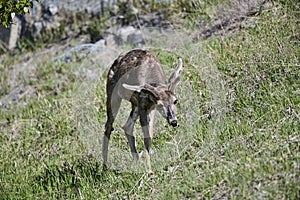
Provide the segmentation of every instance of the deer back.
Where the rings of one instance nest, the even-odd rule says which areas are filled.
[[[117,92],[119,96],[125,99],[129,100],[131,95],[132,95],[132,91],[129,91],[122,86],[124,83],[130,85],[139,85],[148,84],[153,85],[166,84],[166,77],[160,63],[156,57],[148,51],[137,49],[129,52],[125,54],[121,54],[114,62],[108,73],[108,84],[114,84],[114,92]]]

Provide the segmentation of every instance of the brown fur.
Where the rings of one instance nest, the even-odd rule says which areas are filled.
[[[107,108],[107,121],[105,127],[105,132],[103,140],[103,156],[104,166],[106,166],[107,160],[108,143],[110,138],[111,131],[113,131],[113,123],[118,112],[122,99],[125,99],[131,102],[132,106],[132,110],[128,119],[123,128],[126,134],[130,146],[131,152],[134,158],[138,160],[138,156],[135,145],[135,140],[133,133],[134,124],[139,116],[144,136],[145,150],[146,155],[149,157],[150,143],[153,137],[153,123],[156,107],[159,111],[168,121],[170,125],[177,126],[177,119],[175,115],[176,111],[175,103],[177,102],[174,91],[180,79],[180,74],[182,67],[182,62],[180,58],[177,68],[170,77],[169,83],[166,83],[166,77],[161,65],[156,57],[148,51],[137,49],[124,54],[122,54],[115,60],[108,73],[106,89],[107,95],[107,100],[106,104]]]

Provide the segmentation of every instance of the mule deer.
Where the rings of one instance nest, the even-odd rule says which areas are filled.
[[[103,139],[103,146],[102,153],[104,166],[106,169],[108,149],[108,145],[111,133],[113,130],[113,124],[119,109],[122,99],[130,101],[132,108],[131,112],[124,126],[122,127],[127,137],[132,155],[135,160],[139,159],[135,144],[135,138],[133,133],[134,124],[139,116],[144,138],[144,149],[143,153],[147,159],[150,166],[150,161],[149,154],[151,141],[153,138],[153,122],[156,109],[167,121],[169,125],[176,127],[178,123],[176,116],[176,107],[177,99],[175,95],[175,89],[180,80],[180,74],[182,70],[182,60],[179,59],[177,68],[175,70],[171,75],[168,82],[166,82],[166,77],[160,63],[156,57],[148,51],[137,49],[124,54],[121,54],[114,62],[108,72],[106,89],[107,95],[107,100],[106,104],[107,112],[107,121],[105,125],[105,131]]]

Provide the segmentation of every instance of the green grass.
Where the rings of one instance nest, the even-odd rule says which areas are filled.
[[[174,68],[177,59],[180,55],[185,63],[182,82],[178,89],[180,126],[175,130],[171,128],[159,117],[155,130],[156,136],[153,143],[154,154],[152,158],[153,174],[142,170],[133,170],[123,157],[130,152],[124,134],[120,129],[126,114],[120,114],[110,145],[110,161],[121,160],[120,165],[114,164],[107,172],[102,172],[101,151],[101,142],[105,120],[105,73],[99,82],[86,82],[76,79],[76,70],[79,64],[65,65],[58,65],[46,58],[32,74],[30,81],[23,80],[20,82],[37,88],[38,94],[20,106],[13,104],[8,110],[0,109],[0,189],[1,199],[103,199],[107,198],[124,199],[217,199],[221,198],[244,199],[299,199],[300,195],[299,139],[300,83],[299,8],[292,0],[285,3],[276,3],[272,8],[263,11],[256,18],[255,26],[244,29],[234,34],[201,40],[196,43],[182,41],[181,35],[162,42],[161,46],[156,46],[152,50],[158,57],[168,73]],[[8,73],[13,63],[19,62],[9,57],[1,65],[1,95],[6,95],[10,90]],[[142,141],[140,129],[136,126],[138,137],[138,149],[142,150]],[[172,48],[163,45],[169,42]],[[126,111],[126,103],[122,110]]]

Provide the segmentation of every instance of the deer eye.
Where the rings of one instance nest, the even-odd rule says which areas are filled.
[[[178,100],[176,99],[173,104],[176,105],[178,102]]]

